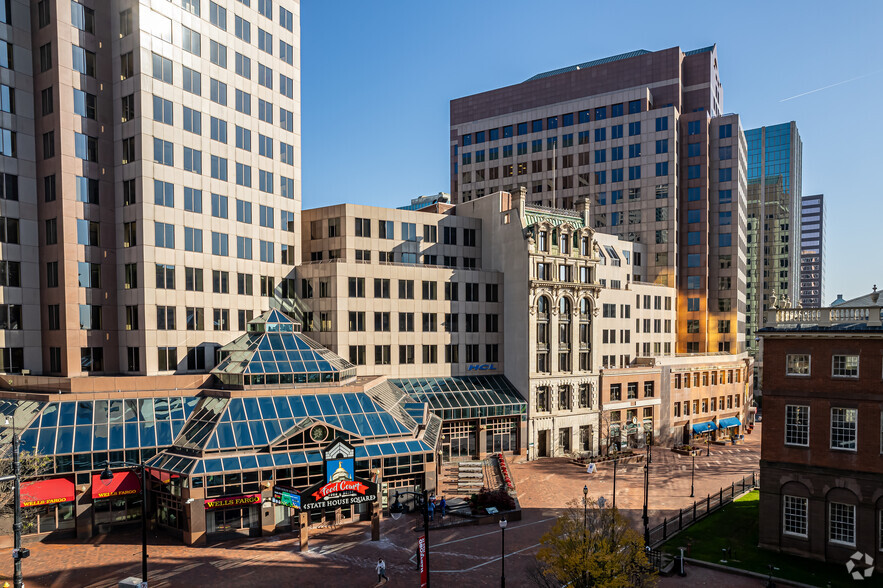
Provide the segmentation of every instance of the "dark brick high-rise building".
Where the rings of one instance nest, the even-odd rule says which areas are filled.
[[[524,82],[451,101],[451,192],[454,202],[465,202],[499,190],[512,191],[525,186],[530,203],[559,208],[571,208],[578,197],[590,198],[592,227],[646,245],[646,261],[631,279],[678,287],[678,353],[739,352],[745,348],[746,214],[746,143],[738,115],[724,114],[716,45],[684,53],[677,47],[654,52],[640,50],[539,74]]]

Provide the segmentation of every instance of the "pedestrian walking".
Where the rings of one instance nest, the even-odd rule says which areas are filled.
[[[446,505],[447,507],[446,501],[444,496],[442,496],[440,503],[440,515],[442,519],[445,517]]]
[[[428,510],[429,518],[430,521],[434,521],[434,515],[435,507],[434,502],[430,499],[427,506]]]
[[[383,559],[381,557],[376,564],[376,569],[378,576],[378,583],[381,579],[388,581],[388,577],[386,575],[386,565]]]

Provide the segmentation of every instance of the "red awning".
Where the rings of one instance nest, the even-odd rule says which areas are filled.
[[[140,493],[141,489],[140,480],[138,475],[132,472],[114,472],[112,480],[100,480],[100,474],[94,474],[92,477],[92,498],[107,498],[117,496],[131,495]]]
[[[21,507],[27,507],[75,501],[75,487],[73,478],[63,478],[49,479],[23,483],[21,489]]]

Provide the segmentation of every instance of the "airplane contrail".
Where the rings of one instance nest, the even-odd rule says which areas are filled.
[[[818,92],[841,85],[873,75],[883,70],[876,70],[876,71],[832,84],[819,88],[815,89],[786,98],[779,101],[780,103]]]

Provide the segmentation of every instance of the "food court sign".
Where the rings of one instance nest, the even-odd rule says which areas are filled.
[[[356,504],[373,502],[377,500],[377,484],[370,481],[355,478],[354,448],[343,439],[338,438],[323,451],[324,472],[323,481],[301,493],[301,508],[306,511],[347,506]]]

